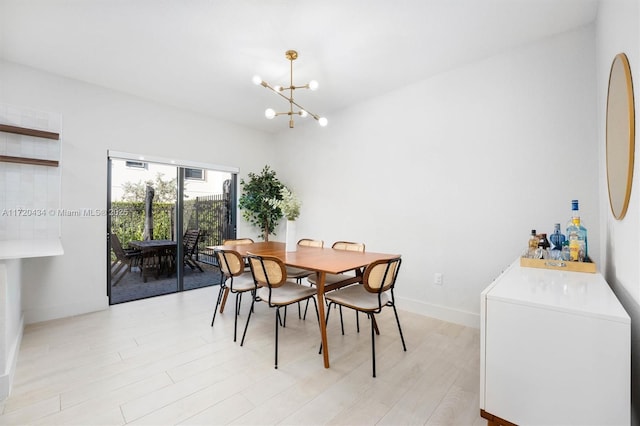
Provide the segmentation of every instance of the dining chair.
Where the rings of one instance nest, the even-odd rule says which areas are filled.
[[[115,233],[110,233],[111,248],[114,253],[116,258],[111,264],[111,270],[112,286],[117,285],[127,273],[131,272],[132,267],[137,267],[141,266],[142,255],[140,250],[124,249],[118,237]]]
[[[306,269],[305,269],[288,266],[286,266],[287,278],[291,279],[295,279],[299,283],[301,283],[302,279],[307,277],[314,272]],[[323,248],[324,244],[324,241],[305,238],[298,240],[297,244],[298,246],[315,247]]]
[[[224,245],[240,245],[253,244],[254,240],[250,238],[239,238],[235,239],[224,239],[222,243]],[[249,267],[248,262],[245,262],[245,268],[247,272],[249,271]]]
[[[250,244],[254,243],[254,240],[250,238],[238,238],[236,239],[227,239],[223,240],[223,245],[235,245]]]
[[[365,252],[365,244],[361,243],[342,241],[337,241],[332,245],[332,249],[341,250],[352,251]],[[325,276],[325,284],[327,285],[337,283],[353,277],[354,276],[353,272],[358,273],[362,272],[354,270],[354,271],[350,273],[332,274],[327,273]],[[306,278],[311,284],[316,285],[317,279],[317,273],[312,273]]]
[[[329,307],[333,304],[353,309],[357,312],[363,312],[369,317],[371,326],[372,363],[373,377],[376,377],[375,348],[375,314],[380,313],[383,308],[388,306],[393,308],[404,352],[407,350],[395,304],[394,289],[401,263],[401,258],[388,259],[376,261],[367,266],[363,274],[362,285],[355,285],[346,287],[338,291],[327,293],[325,298],[329,303]],[[327,325],[331,309],[327,309],[326,321]]]
[[[237,239],[227,239],[223,240],[222,245],[236,245],[251,244],[255,242],[250,238],[239,238]],[[226,305],[226,301],[229,293],[229,288],[227,288],[224,293],[222,301],[220,304],[219,312],[222,314]],[[245,272],[250,272],[249,270],[248,263],[244,262],[244,268]],[[215,260],[215,255],[214,258]]]
[[[284,263],[276,257],[270,256],[261,256],[249,254],[248,259],[256,291],[247,319],[241,342],[241,346],[243,346],[255,302],[260,301],[267,303],[269,307],[275,308],[275,368],[278,369],[278,332],[280,325],[284,326],[286,318],[286,310],[285,313],[285,319],[281,318],[280,309],[292,304],[309,299],[313,300],[316,310],[318,321],[320,321],[315,298],[316,292],[314,288],[302,285],[294,281],[287,280],[286,268]]]
[[[357,275],[362,274],[362,270],[358,269],[359,270],[347,271],[347,273],[335,274],[331,274],[329,273],[325,274],[325,285],[336,284],[350,279]],[[363,243],[344,241],[337,241],[332,244],[332,249],[341,250],[352,251],[365,252],[365,244]],[[317,273],[312,273],[306,278],[314,287],[317,282]],[[356,311],[356,319],[357,329],[359,333],[359,318]],[[306,308],[305,311],[303,318],[306,318]],[[342,312],[340,308],[340,314],[342,318]]]
[[[234,342],[236,341],[237,335],[237,321],[240,309],[242,294],[246,292],[254,291],[255,287],[253,279],[250,273],[245,272],[243,257],[237,252],[232,250],[214,249],[214,255],[220,266],[221,275],[220,288],[213,314],[211,326],[213,326],[218,308],[222,301],[224,295],[229,291],[235,295]]]
[[[314,272],[306,269],[298,268],[290,266],[286,266],[287,278],[290,279],[294,279],[300,284],[302,283],[302,279],[307,277]],[[298,241],[297,246],[316,247],[323,248],[324,244],[324,240],[318,240],[303,238]],[[302,318],[301,313],[300,303],[298,303],[298,310],[299,318]],[[306,301],[305,312],[307,311],[309,301]]]

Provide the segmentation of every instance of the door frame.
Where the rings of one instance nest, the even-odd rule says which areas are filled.
[[[111,150],[107,150],[107,207],[111,207],[112,159],[136,161],[163,164],[169,166],[176,167],[177,171],[176,218],[176,237],[177,241],[176,254],[176,259],[182,259],[183,255],[182,238],[184,231],[183,226],[184,190],[185,168],[202,169],[230,173],[232,189],[231,194],[231,218],[233,226],[233,233],[236,234],[237,222],[237,188],[239,168],[186,160],[180,160]],[[106,245],[106,253],[107,269],[106,278],[107,296],[111,304],[111,245],[110,241],[111,225],[111,216],[107,214]],[[183,262],[176,262],[177,270],[177,278],[176,292],[184,291],[183,272]]]

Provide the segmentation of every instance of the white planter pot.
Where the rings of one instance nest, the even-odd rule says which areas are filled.
[[[296,251],[297,244],[296,231],[296,225],[295,221],[287,220],[286,225],[286,251],[290,252],[292,251]]]

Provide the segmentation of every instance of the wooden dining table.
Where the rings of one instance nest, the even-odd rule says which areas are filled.
[[[322,343],[324,362],[324,367],[329,369],[329,351],[326,331],[324,293],[340,287],[362,281],[361,273],[351,277],[347,274],[345,281],[325,286],[326,273],[337,274],[366,267],[374,261],[401,257],[397,254],[351,251],[317,247],[297,246],[295,251],[286,251],[285,242],[257,242],[249,244],[229,245],[206,247],[212,249],[217,249],[233,250],[245,257],[250,254],[265,256],[273,256],[281,260],[288,266],[309,270],[317,273],[317,280],[316,284],[318,307],[320,319],[319,324]]]

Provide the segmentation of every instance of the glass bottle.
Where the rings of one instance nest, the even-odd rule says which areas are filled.
[[[554,226],[554,232],[549,238],[552,245],[552,250],[558,250],[558,251],[562,250],[562,246],[566,239],[565,235],[561,233],[560,223],[556,223]]]
[[[567,238],[569,242],[570,260],[573,261],[584,261],[588,259],[588,248],[587,231],[580,219],[578,204],[578,200],[572,200],[572,214],[570,223],[567,228]]]
[[[535,258],[536,249],[538,248],[539,239],[538,237],[535,229],[534,228],[531,232],[529,239],[528,245],[527,256],[529,258]]]
[[[565,261],[569,261],[570,259],[570,253],[569,248],[568,241],[564,240],[562,244],[561,257],[562,260]]]
[[[546,250],[550,248],[551,245],[547,237],[547,234],[545,233],[541,233],[538,238],[539,238],[538,247],[540,247]]]
[[[549,250],[550,244],[547,238],[547,233],[542,233],[537,235],[538,239],[538,246],[535,253],[535,258],[540,259],[549,259]]]

